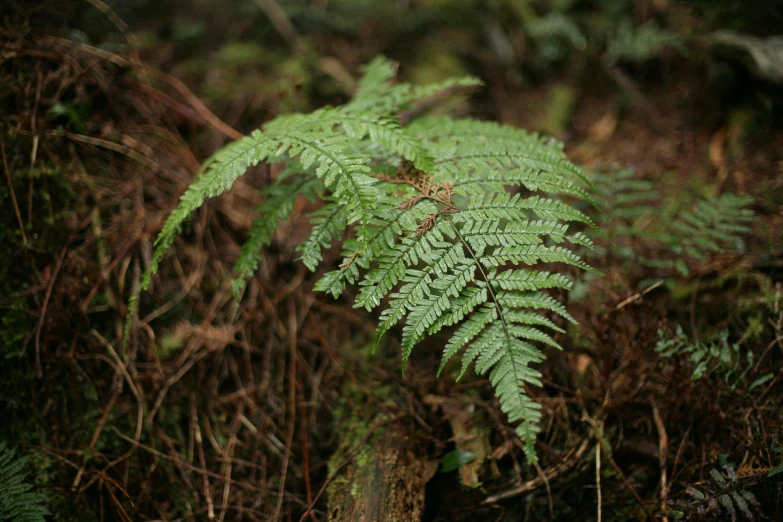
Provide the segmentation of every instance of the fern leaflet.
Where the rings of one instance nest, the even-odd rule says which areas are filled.
[[[4,442],[0,441],[0,520],[4,520],[19,522],[43,522],[49,513],[45,506],[46,497],[39,493],[31,493],[32,486],[25,481],[25,474],[23,470],[26,463],[26,458],[16,458],[14,449],[9,449]]]

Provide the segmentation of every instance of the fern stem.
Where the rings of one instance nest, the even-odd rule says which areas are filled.
[[[494,303],[503,327],[506,338],[510,341],[511,337],[508,328],[504,315],[501,310],[501,306],[498,301],[491,282],[486,273],[482,264],[481,264],[470,246],[460,233],[457,227],[452,223],[450,219],[446,218],[449,224],[455,232],[463,246],[469,253],[474,260],[483,278],[487,285],[488,291]]]

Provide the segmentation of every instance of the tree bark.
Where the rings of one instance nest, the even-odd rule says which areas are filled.
[[[437,469],[437,461],[427,459],[423,452],[417,452],[415,443],[409,439],[402,427],[395,423],[389,423],[379,428],[369,439],[366,445],[333,481],[328,488],[329,522],[405,522],[421,520],[424,510],[426,485]]]

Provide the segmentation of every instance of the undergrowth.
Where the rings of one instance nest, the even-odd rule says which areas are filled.
[[[594,220],[605,232],[605,240],[598,242],[593,255],[604,255],[640,263],[655,270],[671,286],[676,277],[685,278],[691,276],[692,264],[701,262],[718,253],[744,250],[743,234],[747,234],[754,219],[754,212],[749,208],[754,200],[752,196],[723,193],[719,197],[687,198],[678,212],[669,215],[660,207],[661,196],[651,181],[635,177],[632,168],[606,172],[598,170],[591,176],[597,190],[598,212]]]
[[[423,353],[404,381],[396,381],[354,349],[369,333],[364,316],[311,298],[309,278],[290,263],[291,244],[299,244],[302,261],[329,271],[321,286],[345,297],[379,295],[378,308],[401,310],[410,326],[416,307],[445,298],[453,310],[469,290],[483,300],[454,325],[432,324],[445,330],[429,341],[430,347],[493,305],[492,294],[533,291],[503,288],[505,273],[481,262],[517,241],[543,239],[527,247],[567,247],[609,276],[580,281],[581,300],[571,291],[568,310],[581,324],[569,324],[552,310],[502,310],[505,317],[550,321],[570,334],[568,357],[553,357],[536,365],[544,375],[547,428],[536,443],[543,477],[551,477],[552,505],[542,483],[519,499],[529,519],[563,520],[592,519],[596,502],[603,505],[603,520],[641,519],[664,499],[658,476],[668,470],[669,519],[731,518],[722,497],[751,492],[772,513],[781,474],[779,375],[781,334],[778,193],[772,154],[780,140],[772,134],[729,172],[719,191],[701,168],[713,128],[688,118],[651,137],[626,121],[638,113],[624,114],[616,132],[588,162],[618,154],[638,169],[590,179],[597,186],[596,207],[582,193],[560,194],[547,180],[580,180],[542,168],[541,156],[519,168],[523,142],[566,161],[552,141],[489,123],[421,115],[432,106],[440,114],[454,106],[439,103],[459,85],[420,100],[379,67],[380,104],[353,102],[315,115],[284,117],[258,132],[279,142],[261,162],[278,163],[234,184],[233,193],[194,218],[175,218],[184,240],[162,266],[134,328],[140,333],[120,362],[123,305],[150,259],[149,236],[190,180],[193,160],[221,138],[188,116],[188,101],[163,84],[148,95],[123,91],[153,69],[131,73],[128,57],[102,42],[97,24],[88,24],[91,40],[66,41],[28,38],[8,51],[2,69],[5,141],[13,184],[0,183],[3,298],[0,303],[1,409],[0,435],[25,455],[56,519],[183,519],[215,517],[273,520],[279,511],[295,518],[311,502],[309,488],[334,479],[332,440],[349,452],[369,427],[337,425],[368,398],[417,425],[410,438],[438,459],[451,445],[449,424],[421,398],[446,393],[491,418],[492,476],[476,457],[482,487],[470,493],[442,479],[429,503],[440,504],[438,519],[497,519],[497,510],[474,514],[486,496],[537,478],[536,469],[517,466],[518,442],[484,395],[484,386],[433,384],[434,367]],[[361,58],[382,50],[406,61],[409,80],[475,71],[491,84],[492,99],[474,99],[470,109],[528,127],[536,124],[514,108],[533,91],[528,81],[591,54],[604,57],[624,29],[655,27],[633,13],[630,1],[600,3],[626,6],[607,25],[593,24],[588,3],[541,2],[528,19],[477,5],[488,19],[449,13],[412,23],[410,16],[441,12],[440,2],[400,2],[369,23],[364,15],[346,19],[344,36],[363,49],[359,54],[317,24],[338,21],[334,11],[346,2],[297,2],[305,13],[288,15],[323,57],[338,57],[351,71]],[[142,59],[184,81],[219,115],[245,99],[250,105],[230,125],[244,130],[272,114],[342,99],[314,57],[302,59],[270,44],[271,26],[251,2],[240,16],[253,35],[224,30],[236,20],[192,12],[171,22],[175,33],[186,23],[210,19],[200,40],[188,36],[174,58],[140,33]],[[481,214],[470,223],[458,218],[487,195],[519,203],[547,190],[596,222],[595,249],[569,243],[528,228],[544,218],[533,214],[519,232],[520,219]],[[701,200],[693,196],[732,189],[751,191],[759,220],[736,220],[740,227],[692,257],[687,233],[673,227],[679,213],[698,216]],[[577,106],[567,111],[563,136],[577,146],[589,114],[594,70],[569,73]],[[272,175],[236,271],[241,307],[231,303],[226,277],[246,227],[256,174]],[[329,166],[320,155],[306,168],[307,149],[280,138],[286,124],[357,161]],[[205,170],[199,186],[210,194],[225,190],[253,159],[239,154],[231,174],[221,178],[223,151]],[[396,282],[382,292],[371,278],[401,247],[426,240],[426,259],[406,257],[391,265]],[[362,206],[351,188],[338,200],[338,183],[349,167],[374,195],[350,224],[346,201]],[[660,45],[619,55],[613,67],[653,73]],[[665,112],[690,80],[675,67],[676,85],[657,91],[643,78],[638,86]],[[679,350],[665,361],[655,350],[657,328],[673,332],[690,317],[678,342]],[[457,157],[461,146],[483,150],[497,144],[514,154],[498,159]],[[479,260],[458,299],[446,293],[461,267],[469,274],[473,252]],[[584,418],[598,419],[611,452],[599,453]],[[541,290],[560,300],[580,268],[566,265],[561,287]],[[418,272],[425,273],[423,291],[404,302],[403,289]],[[673,158],[653,144],[677,153],[678,183],[660,183]],[[434,256],[454,248],[463,255],[440,273]],[[15,189],[29,243],[22,241],[10,196]],[[390,387],[370,387],[359,369],[368,369]],[[219,45],[213,35],[231,34],[215,60],[202,59]],[[660,410],[666,433],[652,425],[650,402]],[[673,27],[667,12],[650,15],[664,31]],[[696,148],[681,148],[681,131],[694,132]],[[44,129],[35,157],[30,122]],[[718,509],[688,493],[688,486],[719,503]],[[735,483],[724,465],[728,455],[738,464]],[[51,161],[62,170],[29,179]],[[722,470],[728,489],[709,476],[711,468]],[[389,331],[415,341],[413,326]],[[353,371],[356,396],[341,394]],[[182,149],[155,138],[181,135]],[[73,194],[52,181],[77,179]],[[185,46],[199,67],[182,67]],[[659,280],[675,292],[647,292]],[[451,16],[465,20],[469,33],[450,24]],[[35,364],[36,333],[40,332],[41,365]],[[59,88],[73,73],[78,79],[72,89]],[[505,41],[513,52],[497,66]],[[338,244],[344,250],[343,267],[334,261]],[[593,471],[596,452],[602,463],[600,480]],[[456,177],[475,185],[446,187]],[[730,498],[739,519],[746,518],[739,503]],[[193,9],[225,10],[208,2]],[[463,52],[480,41],[480,55]],[[688,379],[696,369],[705,370],[696,383]],[[302,239],[304,216],[313,229]],[[404,42],[405,54],[390,45],[390,41]],[[184,101],[181,115],[168,101]],[[369,17],[380,8],[365,0]],[[684,189],[689,178],[706,185]],[[712,333],[729,331],[725,344]],[[357,27],[386,28],[386,35]],[[747,201],[735,208],[746,218]]]
[[[697,380],[706,375],[711,374],[722,379],[730,391],[734,391],[753,368],[754,359],[752,350],[743,349],[740,342],[733,343],[729,341],[729,333],[726,328],[710,339],[699,341],[692,340],[684,332],[681,326],[677,324],[676,333],[672,337],[659,329],[659,339],[655,348],[656,352],[666,358],[681,356],[687,356],[689,360],[694,366],[691,379]],[[759,377],[753,381],[746,390],[750,391],[773,378],[773,374],[769,373]]]

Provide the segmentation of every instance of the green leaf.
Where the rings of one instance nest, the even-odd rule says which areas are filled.
[[[47,499],[43,494],[31,491],[33,486],[27,482],[25,469],[27,461],[24,457],[18,458],[15,454],[15,450],[8,448],[5,442],[0,441],[0,520],[5,520],[17,522],[44,522],[46,516],[51,515],[45,506]]]
[[[767,374],[762,376],[754,380],[752,384],[749,386],[748,391],[750,391],[759,386],[763,385],[774,377],[774,373],[769,373]]]
[[[452,450],[444,455],[441,460],[440,473],[448,473],[458,469],[462,466],[470,463],[476,458],[476,454],[470,451]]]

